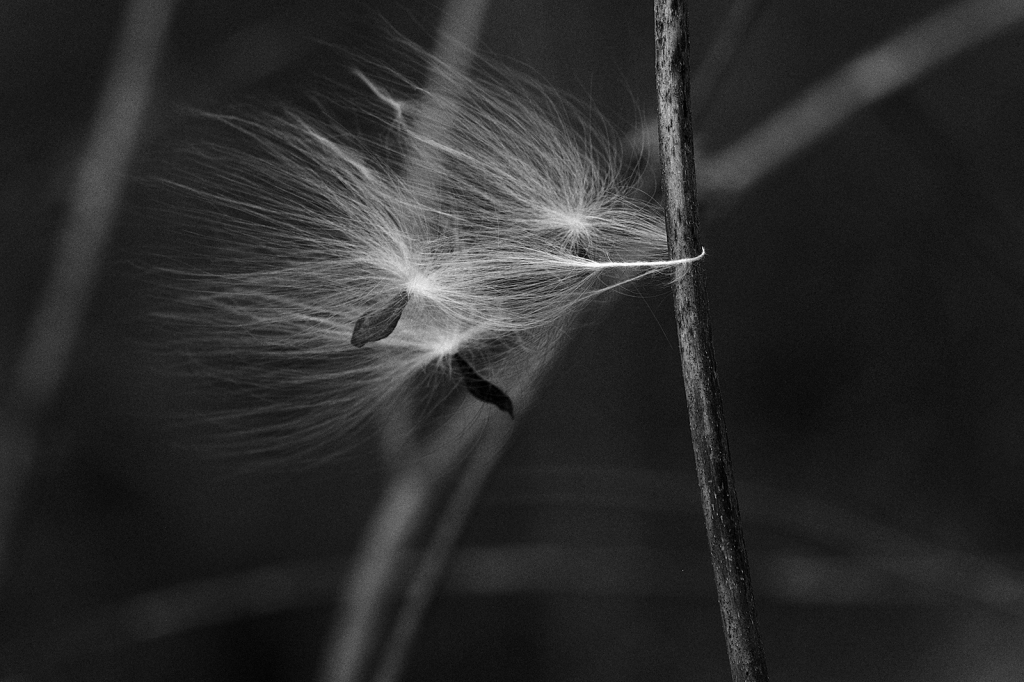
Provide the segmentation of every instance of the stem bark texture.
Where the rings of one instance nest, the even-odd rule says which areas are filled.
[[[693,447],[712,562],[733,680],[749,682],[768,681],[767,669],[756,620],[749,570],[741,532],[739,506],[733,482],[721,396],[714,359],[703,260],[679,267],[673,286],[677,327]],[[668,243],[672,259],[700,253],[691,108],[689,100],[689,55],[687,10],[684,0],[655,0],[656,57],[660,138]]]

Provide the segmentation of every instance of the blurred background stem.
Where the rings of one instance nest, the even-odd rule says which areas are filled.
[[[127,7],[110,65],[70,193],[68,216],[53,257],[48,280],[30,322],[12,378],[0,405],[0,546],[0,584],[6,573],[7,538],[24,482],[30,474],[38,442],[36,431],[40,419],[57,395],[69,365],[92,296],[113,223],[121,203],[131,163],[150,99],[163,45],[177,0],[133,0]]]

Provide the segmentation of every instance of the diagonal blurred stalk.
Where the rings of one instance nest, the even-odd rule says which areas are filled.
[[[695,124],[699,127],[700,119],[707,114],[710,105],[726,76],[732,68],[742,46],[762,11],[769,0],[733,0],[726,18],[717,30],[706,57],[695,70],[691,86],[691,103],[694,113]]]
[[[769,117],[723,151],[712,156],[702,168],[705,182],[715,189],[736,194],[749,188],[781,165],[829,134],[858,112],[916,81],[929,71],[1024,21],[1024,3],[1019,0],[963,0],[943,8],[896,36],[854,58],[835,74],[813,86],[793,102]]]
[[[740,522],[738,501],[733,481],[721,395],[715,366],[703,262],[696,262],[679,268],[673,283],[677,329],[693,447],[712,562],[733,681],[767,681],[768,675],[755,615],[754,602]],[[692,113],[689,98],[689,42],[686,0],[655,0],[656,60],[662,166],[666,211],[666,223],[670,258],[699,253],[696,181],[693,147]]]
[[[701,163],[701,182],[705,192],[739,196],[839,128],[859,112],[913,84],[928,73],[965,52],[1019,26],[1024,20],[1024,3],[1019,0],[961,0],[939,10],[895,36],[855,57],[832,75],[814,84],[788,104],[721,150],[706,154]],[[656,121],[647,121],[631,134],[631,145],[635,153],[653,157],[657,152]],[[696,106],[706,104],[710,98],[694,102],[695,115],[705,115],[705,110]],[[651,192],[656,181],[653,177],[645,183]],[[704,81],[695,79],[695,87]]]
[[[395,682],[399,679],[419,629],[428,609],[439,589],[456,552],[458,540],[504,450],[513,431],[513,423],[505,417],[488,412],[486,419],[479,413],[474,417],[468,400],[460,413],[430,444],[429,453],[454,452],[464,462],[456,477],[455,486],[434,526],[425,549],[405,591],[403,603],[387,641],[373,682]],[[547,360],[519,379],[514,397],[516,405],[528,406],[546,370],[561,353],[554,351]]]
[[[511,431],[511,424],[489,429],[491,419],[480,417],[479,402],[462,400],[451,420],[426,444],[416,442],[409,404],[398,405],[383,427],[385,458],[397,466],[368,525],[350,571],[339,588],[340,611],[328,637],[320,678],[324,682],[357,682],[373,675],[379,659],[387,663],[379,675],[399,675],[409,646],[454,549],[454,543],[469,513],[446,514],[432,530],[434,539],[418,562],[411,583],[409,569],[402,561],[412,543],[421,535],[465,458],[496,462]],[[424,108],[419,114],[414,137],[445,139],[450,113],[442,108],[445,101],[457,101],[460,93],[447,90],[457,80],[443,78],[437,70],[469,71],[490,0],[449,0],[445,5],[432,54],[433,66],[426,78]],[[421,192],[430,192],[438,166],[429,148],[411,149],[405,164],[406,180]],[[459,494],[448,505],[472,507],[483,483],[462,489],[470,498],[458,504]],[[398,615],[392,619],[394,597],[404,593]]]
[[[128,5],[87,142],[72,185],[66,226],[60,234],[49,277],[28,328],[21,353],[0,407],[0,536],[0,582],[5,574],[7,536],[22,486],[29,475],[37,443],[35,431],[39,418],[54,400],[67,371],[88,308],[111,229],[124,191],[127,175],[150,99],[160,55],[177,0],[134,0]]]

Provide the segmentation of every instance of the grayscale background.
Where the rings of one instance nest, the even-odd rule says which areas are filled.
[[[739,195],[708,190],[701,201],[715,347],[764,643],[773,680],[942,682],[1024,680],[1024,124],[1024,31],[1020,24],[914,79],[909,86],[871,105]],[[157,237],[136,203],[119,220],[68,376],[43,422],[41,445],[15,509],[0,600],[0,678],[3,682],[208,680],[301,681],[314,679],[337,585],[385,479],[373,454],[290,468],[214,463],[167,437],[166,411],[188,397],[188,386],[157,382],[132,340],[146,331],[146,307],[126,274]],[[728,669],[696,489],[669,295],[663,283],[651,280],[589,316],[526,414],[467,531],[447,586],[428,616],[404,679],[512,681],[727,680]],[[67,213],[66,199],[124,8],[120,1],[10,0],[0,5],[0,381],[8,381]],[[142,174],[162,141],[183,135],[187,107],[214,108],[253,93],[285,97],[314,77],[342,71],[345,52],[379,54],[391,31],[429,48],[441,6],[415,2],[182,0],[165,47],[135,169]],[[645,2],[511,0],[492,4],[481,51],[534,74],[600,112],[624,138],[656,114],[652,10]],[[920,22],[944,5],[932,0],[844,3],[774,0],[765,4],[698,123],[698,144],[708,158],[863,52]],[[730,3],[716,0],[691,7],[693,59],[699,67]]]

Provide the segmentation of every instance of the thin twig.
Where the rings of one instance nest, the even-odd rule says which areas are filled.
[[[695,130],[701,128],[701,122],[708,113],[715,97],[720,91],[720,86],[733,67],[745,41],[768,0],[734,0],[724,21],[717,29],[707,56],[694,70],[691,85],[691,105]],[[644,121],[634,128],[626,138],[624,147],[636,158],[653,158],[658,154],[659,136],[657,119]],[[646,195],[654,194],[658,185],[660,170],[659,164],[644,163],[638,181],[638,188]]]
[[[28,329],[21,354],[14,369],[11,386],[2,397],[4,411],[0,418],[10,422],[0,427],[0,481],[0,576],[2,580],[7,531],[20,490],[30,470],[35,445],[35,420],[54,399],[67,370],[90,301],[111,228],[124,191],[126,175],[151,96],[155,72],[176,0],[134,0],[127,8],[114,55],[70,195],[67,223],[60,235],[49,279]]]
[[[714,359],[703,262],[696,262],[679,268],[673,284],[676,317],[692,440],[713,567],[733,679],[739,681],[764,681],[769,678],[756,621],[753,596],[740,524],[739,506],[732,477],[722,402]],[[655,0],[657,78],[663,182],[665,188],[666,220],[670,257],[701,253],[698,237],[696,179],[693,149],[692,113],[689,104],[688,21],[685,1]]]

